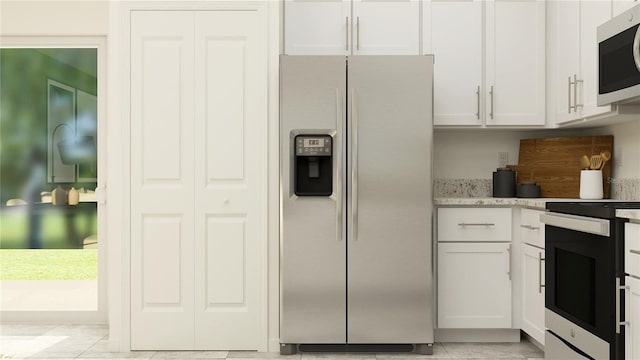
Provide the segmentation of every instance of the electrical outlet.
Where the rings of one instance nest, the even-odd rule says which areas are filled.
[[[507,166],[508,162],[508,152],[498,152],[498,166],[499,168],[503,168]]]
[[[622,148],[615,148],[614,151],[615,157],[613,160],[613,162],[616,167],[620,167],[623,166],[623,153]]]

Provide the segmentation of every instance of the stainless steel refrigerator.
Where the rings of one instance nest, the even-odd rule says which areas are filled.
[[[283,55],[280,59],[280,125],[281,249],[280,340],[282,353],[290,353],[321,344],[330,349],[355,349],[384,350],[381,345],[424,353],[433,352],[431,211],[432,207],[431,175],[433,94],[433,56],[291,56]]]

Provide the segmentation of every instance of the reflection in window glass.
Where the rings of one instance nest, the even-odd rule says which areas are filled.
[[[76,49],[44,48],[40,49],[2,48],[0,52],[0,278],[3,290],[0,306],[3,310],[95,310],[97,306],[97,208],[95,198],[97,175],[96,147],[97,139],[97,50],[89,48]],[[83,293],[78,302],[65,296],[69,291]],[[46,300],[33,293],[39,289],[48,291]],[[38,284],[31,288],[24,284]],[[56,299],[56,290],[61,298]]]

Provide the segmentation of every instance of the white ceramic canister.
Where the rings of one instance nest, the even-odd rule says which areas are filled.
[[[602,170],[581,170],[580,183],[580,199],[584,199],[595,200],[603,198],[603,185]]]

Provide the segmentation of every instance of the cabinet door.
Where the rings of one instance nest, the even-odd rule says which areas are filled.
[[[580,59],[580,78],[582,82],[578,84],[578,104],[583,106],[579,109],[581,117],[588,117],[604,113],[611,111],[611,105],[597,107],[598,81],[598,58],[597,27],[611,18],[611,3],[608,1],[582,1],[580,5],[580,28],[581,26],[580,37],[581,52]]]
[[[284,0],[284,53],[292,55],[345,55],[350,53],[351,45],[351,27],[352,21],[350,0]]]
[[[571,108],[574,103],[574,87],[571,83],[574,77],[579,75],[580,55],[580,1],[558,1],[553,4],[556,11],[556,33],[551,36],[555,36],[556,53],[557,57],[554,62],[556,67],[556,79],[555,83],[556,91],[556,102],[555,106],[556,116],[556,122],[559,124],[577,119],[580,114]]]
[[[544,269],[544,249],[540,249],[536,247],[524,244],[522,254],[522,287],[522,329],[540,343],[544,345],[545,329],[544,308],[545,310]]]
[[[612,16],[616,16],[625,11],[638,4],[638,0],[613,0],[612,5],[612,12],[613,10]]]
[[[485,121],[486,125],[545,125],[545,2],[537,0],[496,0],[486,2],[486,52]]]
[[[438,328],[511,328],[512,324],[511,314],[512,302],[510,273],[511,269],[510,250],[511,244],[507,243],[438,243]]]
[[[195,74],[203,74],[195,79],[195,139],[190,145],[195,148],[195,271],[195,350],[221,349],[254,350],[259,348],[266,330],[264,322],[266,277],[264,272],[267,226],[267,201],[265,196],[267,177],[266,159],[267,147],[267,37],[264,30],[265,12],[258,7],[243,11],[204,11],[195,13]]]
[[[424,2],[423,20],[424,38],[423,46],[424,52],[435,55],[434,89],[434,125],[482,125],[482,99],[485,95],[482,86],[483,57],[482,46],[482,2],[478,0],[432,0]]]
[[[625,359],[633,360],[640,359],[640,279],[630,277],[626,277],[626,284],[630,288],[626,291],[625,308],[625,320],[629,323],[625,328]]]
[[[131,349],[136,350],[154,349],[161,350],[189,350],[193,349],[194,323],[194,146],[193,109],[194,101],[194,71],[193,12],[167,11],[134,11],[131,16],[131,255]]]
[[[419,55],[420,23],[420,0],[389,0],[385,1],[375,0],[353,0],[353,54],[366,55]]]

